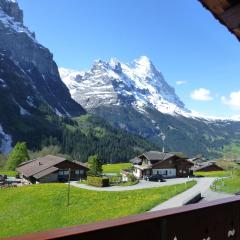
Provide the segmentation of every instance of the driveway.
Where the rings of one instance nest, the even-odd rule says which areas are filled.
[[[143,180],[139,180],[141,181],[137,184],[132,186],[113,186],[102,188],[95,187],[86,185],[87,184],[79,184],[76,182],[71,182],[71,185],[76,187],[89,190],[100,191],[121,191],[136,190],[141,189],[154,188],[159,187],[172,185],[184,183],[190,180],[193,180],[190,178],[191,179],[185,178],[177,178],[173,179],[167,179],[167,181],[165,182],[151,182]]]
[[[209,178],[205,177],[207,178],[196,178],[197,182],[197,184],[191,188],[184,192],[179,194],[168,200],[158,205],[149,211],[155,211],[160,210],[177,207],[183,206],[186,201],[189,200],[195,196],[199,193],[201,193],[203,196],[205,192],[209,190],[210,186],[212,185],[215,180],[215,178]]]
[[[224,198],[231,197],[235,195],[233,194],[224,193],[212,191],[213,190],[209,189],[205,191],[202,196],[204,198],[200,201],[202,202],[207,201],[211,201]]]

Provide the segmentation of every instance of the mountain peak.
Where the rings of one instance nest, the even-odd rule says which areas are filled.
[[[174,89],[167,83],[161,73],[156,68],[148,57],[142,56],[129,65],[122,63],[115,58],[114,58],[107,62],[101,60],[95,61],[95,62],[91,70],[82,75],[81,81],[78,81],[77,78],[69,80],[72,75],[66,76],[60,72],[62,79],[70,90],[73,98],[87,109],[95,108],[99,106],[119,105],[132,106],[141,109],[148,107],[152,108],[164,113],[176,114],[189,112],[176,94]]]
[[[148,66],[152,65],[152,63],[150,59],[151,58],[149,58],[146,56],[139,56],[141,57],[137,58],[134,62],[140,65]]]
[[[21,22],[19,23],[23,24],[23,11],[20,9],[18,4],[16,0],[0,0],[0,9],[2,9],[4,13],[6,13],[8,16],[13,18],[16,22]]]
[[[134,65],[135,71],[137,74],[142,76],[143,78],[154,74],[155,71],[156,73],[156,69],[151,60],[146,56],[142,56],[138,58],[139,59],[134,60]]]

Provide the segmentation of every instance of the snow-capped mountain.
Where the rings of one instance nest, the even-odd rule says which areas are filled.
[[[115,127],[123,129],[132,133],[137,134],[161,146],[162,142],[159,135],[162,131],[166,136],[165,147],[168,151],[183,152],[191,156],[201,153],[207,157],[212,156],[217,157],[222,150],[224,145],[231,144],[232,141],[240,145],[239,139],[240,133],[240,122],[229,120],[203,116],[186,108],[184,104],[176,94],[174,89],[168,84],[159,70],[154,65],[149,58],[143,56],[129,64],[122,63],[116,59],[112,59],[108,62],[100,60],[94,62],[93,66],[89,71],[85,72],[70,70],[62,68],[59,69],[60,75],[63,81],[68,87],[73,98],[90,112],[99,116]]]
[[[101,60],[96,61],[90,71],[86,72],[78,72],[61,68],[59,70],[62,79],[69,89],[73,98],[79,103],[87,109],[95,108],[100,106],[119,105],[131,105],[140,111],[147,107],[153,108],[163,113],[189,115],[190,111],[186,109],[183,103],[176,94],[174,89],[166,82],[162,74],[156,68],[148,57],[143,56],[129,64],[124,64],[116,59],[111,59],[109,63]]]

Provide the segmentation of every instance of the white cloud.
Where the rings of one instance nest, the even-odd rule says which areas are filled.
[[[190,95],[192,99],[200,101],[209,101],[213,100],[213,96],[212,98],[210,90],[204,88],[201,88],[194,90]]]
[[[238,91],[236,92],[229,93],[231,94],[227,97],[223,96],[221,98],[222,103],[229,106],[234,109],[239,110],[240,110],[240,91]]]
[[[176,84],[179,85],[183,85],[187,84],[187,81],[183,81],[179,80],[181,81],[176,81]]]

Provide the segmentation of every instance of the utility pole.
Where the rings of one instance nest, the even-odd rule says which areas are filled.
[[[164,142],[166,138],[165,134],[162,132],[161,132],[159,136],[161,137],[163,144],[162,150],[163,154],[165,151],[164,146]]]
[[[71,173],[71,169],[69,168],[68,182],[68,189],[67,202],[67,206],[71,205],[70,204],[70,185]]]

